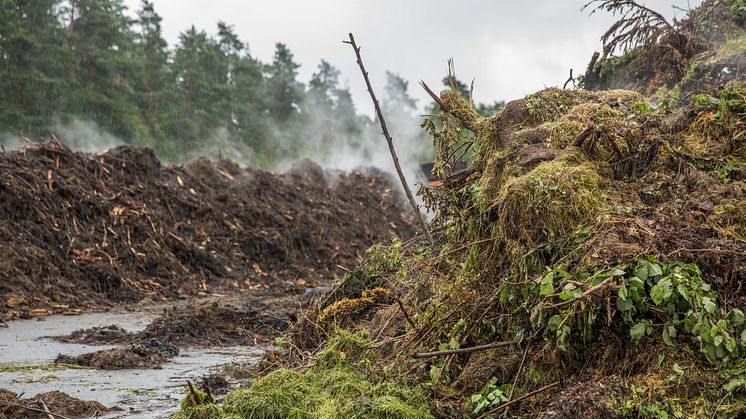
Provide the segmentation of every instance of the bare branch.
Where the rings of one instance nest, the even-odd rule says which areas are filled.
[[[357,62],[361,71],[381,126],[383,134],[387,142],[391,156],[401,183],[409,202],[429,242],[433,244],[434,242],[430,233],[428,227],[407,183],[405,176],[402,170],[394,147],[393,140],[389,132],[382,112],[379,103],[373,90],[366,70],[363,64],[360,52],[360,48],[356,44],[352,33],[349,33],[349,41],[342,41],[352,46],[356,56]]]

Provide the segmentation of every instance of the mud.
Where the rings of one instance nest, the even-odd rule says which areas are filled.
[[[51,364],[60,352],[76,357],[96,351],[117,349],[109,345],[95,346],[78,343],[63,343],[51,337],[55,332],[68,335],[75,330],[96,328],[100,330],[112,324],[134,336],[141,332],[156,316],[152,312],[116,313],[95,313],[76,316],[52,316],[41,319],[12,321],[7,328],[0,329],[0,388],[23,395],[24,401],[39,394],[62,390],[76,399],[96,402],[108,408],[118,407],[123,410],[108,411],[106,417],[148,418],[169,416],[178,407],[178,400],[184,396],[186,380],[190,380],[201,387],[206,376],[210,390],[217,394],[235,386],[242,376],[232,373],[244,369],[237,364],[253,365],[264,352],[264,345],[192,348],[180,349],[179,354],[166,360],[159,369],[131,369],[107,370],[73,368]],[[52,412],[63,414],[65,406],[57,405],[57,411],[47,404]],[[225,380],[224,388],[218,387],[218,376]],[[70,409],[79,404],[76,400],[69,399]],[[17,410],[12,410],[13,414],[7,417],[38,417],[36,416],[16,416]],[[0,410],[13,407],[0,402]],[[82,417],[92,417],[84,413]]]

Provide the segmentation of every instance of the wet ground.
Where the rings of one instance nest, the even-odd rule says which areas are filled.
[[[123,410],[110,413],[106,418],[127,417],[141,418],[167,417],[177,409],[179,400],[184,396],[186,380],[197,382],[205,375],[222,370],[225,365],[234,364],[250,365],[257,361],[264,351],[262,347],[254,346],[191,348],[182,348],[178,356],[171,358],[159,369],[140,370],[136,369],[112,371],[72,368],[52,364],[58,354],[77,355],[115,347],[111,345],[90,345],[61,343],[50,337],[67,335],[76,330],[102,326],[117,325],[132,333],[142,331],[157,315],[146,312],[123,313],[111,312],[107,313],[94,313],[75,316],[54,316],[36,319],[9,322],[7,328],[0,329],[0,387],[21,394],[26,398],[48,391],[59,390],[79,399],[97,401],[108,407],[118,407]]]

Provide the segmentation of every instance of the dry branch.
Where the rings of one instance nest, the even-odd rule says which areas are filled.
[[[378,101],[371,85],[369,78],[368,73],[365,69],[360,52],[360,47],[357,46],[352,33],[349,33],[349,41],[342,41],[351,45],[355,52],[357,62],[361,71],[373,104],[382,129],[382,133],[386,139],[396,170],[409,202],[415,214],[418,219],[422,229],[428,240],[432,244],[434,243],[428,227],[407,183],[405,176],[402,170],[394,147],[393,140],[389,132],[382,112]]]
[[[467,353],[486,350],[500,347],[509,346],[515,344],[517,340],[511,340],[513,341],[496,342],[488,344],[472,347],[463,348],[451,350],[438,351],[430,352],[419,353],[415,353],[413,357],[416,358],[425,358],[446,355],[458,354]]]

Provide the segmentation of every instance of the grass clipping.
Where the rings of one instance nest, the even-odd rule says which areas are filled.
[[[576,161],[572,156],[542,163],[525,175],[512,178],[503,183],[498,196],[498,225],[503,228],[506,238],[520,240],[528,244],[533,244],[571,233],[580,225],[596,218],[604,205],[604,198],[599,185],[600,178],[594,165],[580,157],[581,161]]]
[[[182,404],[181,410],[175,415],[175,419],[230,418],[238,417],[263,419],[278,418],[432,418],[427,401],[422,392],[381,378],[368,371],[366,366],[375,354],[369,347],[369,341],[363,332],[351,333],[341,329],[313,359],[313,366],[304,373],[286,369],[279,369],[257,380],[250,388],[235,390],[227,395],[222,405],[210,405],[190,406],[186,399]]]

